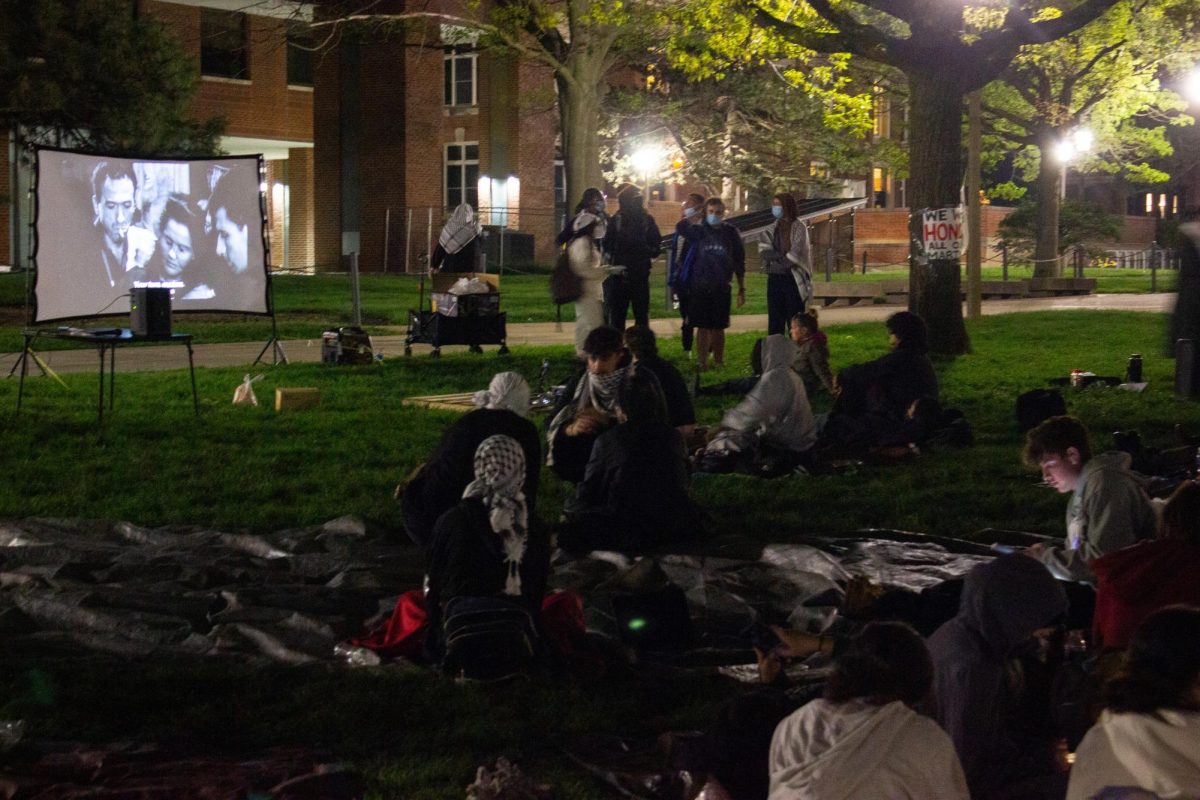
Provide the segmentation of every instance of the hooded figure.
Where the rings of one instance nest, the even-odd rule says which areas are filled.
[[[481,232],[474,211],[469,204],[463,203],[458,206],[443,227],[430,261],[431,268],[445,272],[466,272],[475,271],[478,263],[478,244]]]
[[[584,343],[589,333],[604,324],[603,289],[604,281],[610,272],[603,263],[600,245],[607,231],[607,220],[603,212],[603,199],[601,195],[592,205],[581,210],[570,225],[571,235],[566,245],[568,262],[571,269],[581,280],[582,288],[580,296],[575,302],[575,341],[577,358],[586,358]]]
[[[509,436],[520,444],[524,452],[525,474],[523,489],[531,515],[535,509],[541,462],[541,445],[538,430],[528,419],[530,390],[523,377],[511,371],[495,375],[487,390],[475,394],[474,401],[481,407],[464,415],[446,430],[440,443],[414,477],[400,491],[404,527],[411,539],[423,548],[428,547],[434,524],[443,513],[455,505],[462,497],[464,489],[474,480],[474,458],[477,449],[484,440],[495,435]]]
[[[1056,623],[1067,612],[1067,599],[1060,584],[1039,561],[1019,552],[976,566],[966,577],[958,614],[934,633],[928,643],[935,669],[934,694],[936,718],[954,742],[973,797],[980,798],[1017,780],[1049,774],[1053,768],[1053,734],[1043,737],[1041,731],[1031,729],[1021,717],[1027,687],[1018,685],[1016,670],[1009,669],[1032,641],[1034,632]]]
[[[791,368],[796,352],[796,345],[785,336],[777,334],[765,338],[761,347],[763,375],[741,403],[724,415],[720,426],[736,433],[746,448],[760,448],[764,446],[796,454],[806,452],[816,440],[815,425],[803,381]]]
[[[1176,341],[1189,338],[1200,349],[1200,214],[1192,210],[1178,229],[1178,252],[1180,260],[1177,285],[1177,300],[1168,331],[1168,352],[1173,356]],[[1200,387],[1200,378],[1194,378],[1192,389],[1193,395]]]

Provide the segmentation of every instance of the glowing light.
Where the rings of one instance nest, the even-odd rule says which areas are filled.
[[[1080,128],[1075,130],[1072,136],[1073,143],[1077,151],[1082,152],[1086,152],[1090,150],[1094,143],[1094,134],[1090,129],[1084,128]]]
[[[647,624],[647,620],[643,618],[633,618],[628,621],[627,626],[631,631],[637,631],[645,628]]]
[[[645,146],[634,152],[631,157],[632,164],[639,174],[648,175],[661,169],[664,161],[664,152],[660,146]]]
[[[1060,162],[1065,163],[1070,161],[1076,155],[1076,149],[1073,143],[1068,140],[1061,140],[1054,145],[1053,150],[1054,157]]]
[[[1200,102],[1200,67],[1188,73],[1183,80],[1182,87],[1185,97],[1193,102]]]

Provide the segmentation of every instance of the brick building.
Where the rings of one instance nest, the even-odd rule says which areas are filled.
[[[350,253],[358,253],[361,270],[415,271],[436,240],[445,214],[464,201],[480,212],[481,222],[525,244],[542,263],[553,259],[553,240],[561,215],[561,164],[555,160],[558,121],[552,73],[546,66],[494,51],[478,52],[472,31],[431,21],[399,33],[378,29],[344,37],[316,63],[314,96],[315,264],[318,270],[341,269]],[[371,3],[372,14],[404,12],[405,2]],[[462,14],[454,5],[433,3],[420,10]]]
[[[312,14],[310,4],[277,0],[250,3],[243,0],[132,0],[134,11],[161,19],[178,38],[200,74],[200,84],[191,107],[197,118],[224,115],[228,124],[220,148],[233,155],[260,153],[267,159],[271,262],[275,267],[308,268],[314,263],[313,248],[312,119],[313,98],[311,54],[296,45],[306,45],[308,35],[303,20]],[[13,181],[14,149],[6,140],[7,158],[0,159],[0,179],[18,201],[15,215],[12,207],[0,204],[0,263],[27,264],[29,207],[26,198],[31,176],[21,168]]]

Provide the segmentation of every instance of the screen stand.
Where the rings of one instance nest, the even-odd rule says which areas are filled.
[[[12,378],[19,368],[24,372],[27,370],[26,358],[31,359],[38,367],[44,375],[52,378],[65,389],[70,390],[69,388],[61,378],[31,347],[26,346],[10,370],[7,377]]]
[[[286,365],[288,361],[281,342],[277,333],[277,325],[275,316],[272,313],[272,332],[270,337],[251,366],[256,365],[264,360],[265,353],[270,349],[272,353],[272,364],[277,365],[282,364]]]

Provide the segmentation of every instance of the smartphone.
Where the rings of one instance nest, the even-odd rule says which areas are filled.
[[[994,543],[990,545],[990,549],[995,552],[1002,554],[1011,554],[1019,551],[1021,548],[1016,547],[999,543]]]

